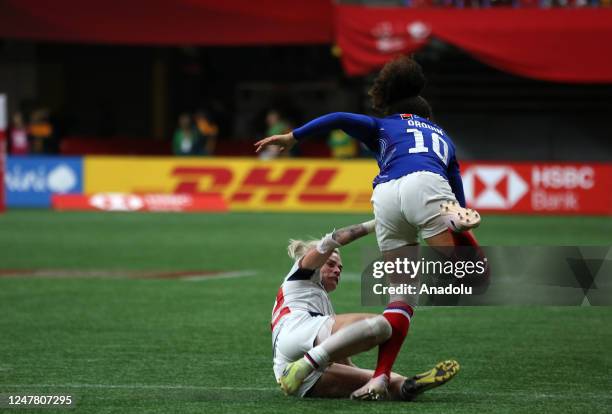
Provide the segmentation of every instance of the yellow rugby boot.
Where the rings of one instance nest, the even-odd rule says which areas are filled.
[[[286,395],[293,395],[298,391],[304,380],[313,370],[312,366],[302,358],[299,360],[288,364],[285,368],[282,375],[279,380],[281,388]]]
[[[435,367],[430,370],[408,379],[402,384],[401,391],[401,396],[403,400],[412,400],[417,396],[426,391],[442,385],[449,381],[456,376],[460,369],[460,366],[458,362],[454,360],[449,360],[437,363]]]

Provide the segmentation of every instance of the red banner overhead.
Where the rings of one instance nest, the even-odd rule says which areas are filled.
[[[420,48],[434,37],[461,48],[482,62],[507,72],[527,77],[551,81],[579,83],[612,83],[612,9],[603,8],[591,9],[486,9],[468,10],[393,8],[374,8],[355,6],[338,6],[336,10],[336,34],[345,69],[350,75],[364,75],[379,68],[391,58],[399,53],[410,53]]]
[[[330,0],[316,0],[288,2],[281,0],[238,0],[224,1],[202,0],[137,0],[133,1],[115,0],[96,1],[66,0],[42,1],[38,0],[0,0],[0,37],[49,41],[83,42],[88,43],[234,45],[288,44],[331,43],[333,30],[333,7]]]

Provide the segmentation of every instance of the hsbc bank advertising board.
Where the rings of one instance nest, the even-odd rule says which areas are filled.
[[[123,157],[8,157],[6,180],[7,206],[50,208],[52,195],[113,193],[156,194],[188,194],[200,196],[218,195],[231,211],[269,211],[370,212],[371,179],[377,172],[376,162],[370,160],[350,161],[296,159],[263,163],[256,159],[234,158],[191,159],[187,161],[175,158]],[[612,163],[565,163],[461,162],[461,168],[466,198],[470,206],[484,212],[515,213],[612,215]]]
[[[179,159],[139,157],[140,158],[90,156],[85,158],[85,191],[89,194],[112,192],[137,193],[159,193],[220,195],[227,204],[230,211],[289,211],[350,212],[371,213],[372,178],[379,172],[374,160],[288,159],[264,162],[248,158]],[[461,162],[461,168],[466,197],[470,205],[482,211],[515,213],[612,215],[612,163],[491,162]]]
[[[520,213],[589,214],[612,215],[612,164],[548,163],[462,163],[462,174],[466,199],[469,205],[482,211],[504,211]]]
[[[51,194],[77,194],[83,192],[83,163],[81,157],[24,157],[14,156],[7,158],[5,180],[6,202],[8,207],[24,207],[47,208],[51,207]]]

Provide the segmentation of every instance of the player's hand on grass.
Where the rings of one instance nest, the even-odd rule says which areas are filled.
[[[274,135],[263,139],[255,143],[256,149],[256,153],[260,152],[263,148],[274,145],[280,147],[280,152],[283,152],[285,150],[289,150],[298,142],[294,137],[292,132],[289,133],[280,135]]]

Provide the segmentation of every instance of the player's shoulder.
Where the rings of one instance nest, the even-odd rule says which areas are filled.
[[[317,271],[312,269],[307,269],[300,267],[301,258],[295,261],[295,262],[287,274],[284,280],[285,282],[289,281],[310,280],[315,273]]]
[[[362,123],[377,124],[380,122],[380,118],[371,115],[358,113],[346,112],[336,112],[335,114],[344,118],[351,121]]]

